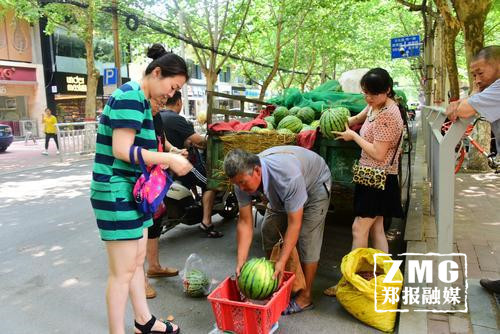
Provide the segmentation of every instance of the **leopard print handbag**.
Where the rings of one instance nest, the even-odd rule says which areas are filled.
[[[385,169],[377,168],[366,166],[362,166],[356,161],[352,168],[353,174],[353,182],[362,185],[370,187],[377,189],[384,190],[385,188],[385,184],[387,176]]]
[[[387,177],[386,169],[366,166],[360,165],[357,160],[352,167],[353,175],[353,182],[358,184],[377,189],[384,190]],[[396,146],[396,149],[390,164],[389,166],[392,165],[399,149],[399,145],[402,137],[401,135]]]

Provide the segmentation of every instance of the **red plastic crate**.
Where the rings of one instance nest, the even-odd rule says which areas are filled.
[[[249,302],[242,301],[237,286],[236,280],[228,277],[208,296],[219,330],[233,331],[238,334],[267,334],[272,327],[279,319],[282,311],[286,309],[290,300],[292,285],[295,278],[295,274],[288,272],[284,272],[282,285],[272,296],[270,300],[264,305],[260,305]]]

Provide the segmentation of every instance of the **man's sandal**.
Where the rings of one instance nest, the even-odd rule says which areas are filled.
[[[296,301],[294,297],[293,299],[291,299],[288,306],[282,313],[282,315],[289,315],[302,312],[308,310],[312,309],[314,308],[314,304],[312,303],[304,307],[301,307]]]
[[[152,317],[146,324],[142,325],[141,325],[136,321],[134,322],[135,326],[135,328],[139,330],[140,332],[135,334],[179,334],[180,332],[180,327],[178,327],[174,332],[172,323],[169,321],[165,321],[161,320],[161,322],[165,323],[166,327],[165,331],[153,331],[152,329],[156,321],[156,317],[152,315]]]
[[[224,234],[219,231],[215,230],[214,225],[212,224],[208,226],[206,225],[202,222],[200,222],[200,224],[199,228],[205,233],[206,233],[206,236],[210,238],[219,238],[223,236],[223,235]]]

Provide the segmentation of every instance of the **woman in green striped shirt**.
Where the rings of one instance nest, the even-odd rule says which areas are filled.
[[[103,111],[98,129],[95,158],[91,186],[91,201],[97,221],[101,239],[105,241],[107,251],[109,272],[106,293],[109,333],[114,334],[125,334],[124,318],[126,302],[130,295],[135,317],[135,333],[179,333],[178,326],[169,322],[158,321],[150,312],[146,301],[143,263],[145,258],[147,238],[147,228],[152,225],[152,217],[138,211],[132,194],[133,187],[137,179],[135,171],[139,167],[130,165],[129,150],[133,145],[143,147],[142,154],[146,165],[161,164],[178,175],[185,175],[192,169],[191,165],[182,155],[158,152],[151,109],[149,100],[163,96],[171,96],[184,85],[188,79],[187,66],[183,59],[172,53],[167,53],[161,45],[155,44],[148,51],[148,57],[153,59],[146,69],[144,78],[139,82],[128,82],[116,90],[109,99]]]

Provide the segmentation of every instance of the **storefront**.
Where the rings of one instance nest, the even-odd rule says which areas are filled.
[[[15,136],[20,136],[24,134],[23,124],[19,121],[24,121],[33,120],[33,124],[27,125],[30,129],[36,127],[36,121],[37,116],[35,112],[38,101],[38,86],[36,78],[36,68],[11,66],[6,66],[0,65],[0,122],[8,125],[12,127]]]
[[[32,41],[37,40],[32,33],[33,28],[25,21],[16,18],[13,11],[7,11],[0,19],[0,122],[11,126],[15,136],[23,136],[27,130],[38,136],[37,127],[39,116],[45,105],[45,96],[43,74],[43,66],[35,60],[40,60],[32,46]]]
[[[55,113],[57,116],[59,122],[69,123],[70,122],[80,122],[85,120],[85,104],[87,92],[87,75],[82,74],[59,72],[55,72],[50,85],[50,95],[47,96],[47,99],[53,99],[55,103]],[[98,101],[96,109],[104,103],[102,96],[103,96],[103,84],[101,76],[98,81],[97,92],[97,99]]]

